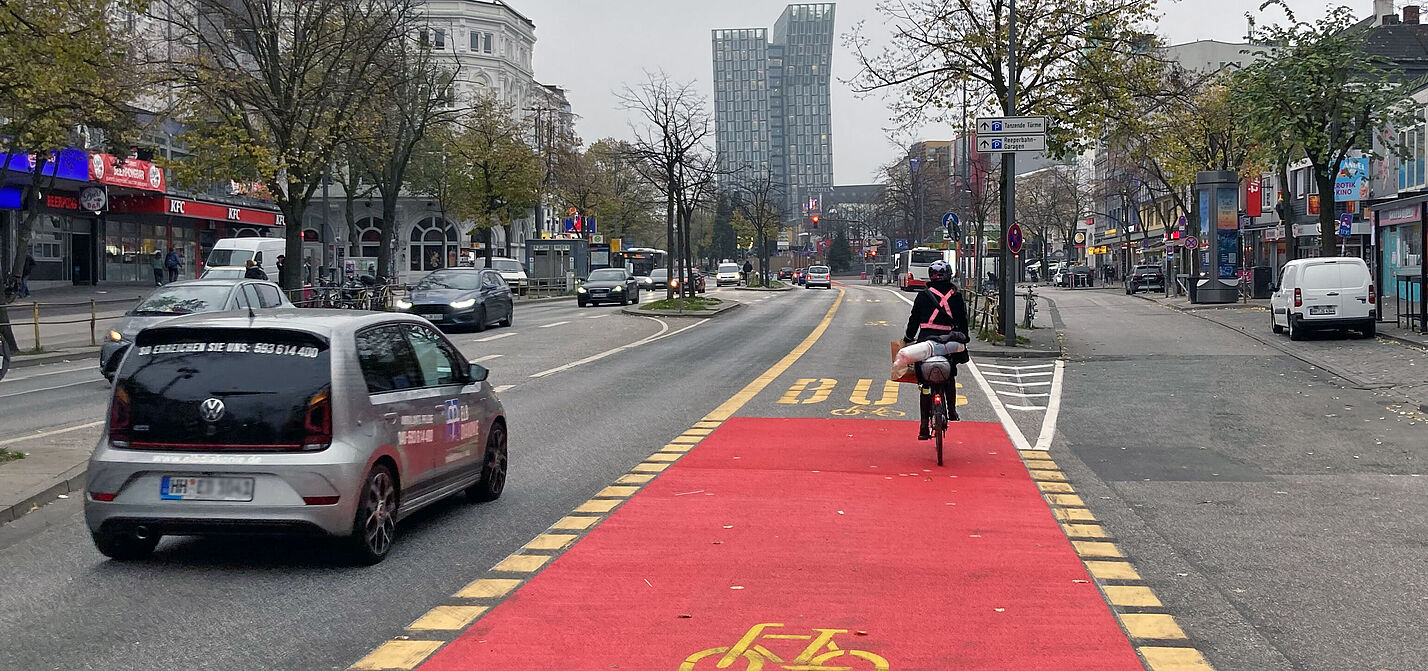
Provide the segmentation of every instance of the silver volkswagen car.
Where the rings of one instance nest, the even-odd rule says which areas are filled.
[[[466,361],[440,332],[417,316],[388,313],[284,309],[256,314],[231,313],[180,317],[141,331],[117,372],[107,424],[89,464],[85,516],[97,548],[112,559],[140,559],[151,553],[162,536],[240,532],[319,533],[344,538],[359,563],[378,563],[389,553],[398,520],[458,491],[479,502],[500,497],[507,474],[507,423],[502,405],[487,382],[487,369]]]

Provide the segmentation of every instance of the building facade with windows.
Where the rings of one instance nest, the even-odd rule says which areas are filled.
[[[831,63],[834,34],[835,4],[829,3],[788,5],[771,30],[761,28],[717,29],[712,32],[716,142],[716,152],[726,182],[769,177],[782,195],[785,218],[792,222],[833,185],[833,160],[830,101]]]

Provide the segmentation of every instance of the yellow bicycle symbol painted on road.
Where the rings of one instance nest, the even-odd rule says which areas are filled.
[[[856,405],[851,407],[831,410],[829,414],[842,417],[869,416],[885,418],[899,418],[907,416],[905,412],[888,407]]]
[[[827,663],[846,656],[849,662],[862,659],[872,665],[860,664],[856,667],[859,671],[889,671],[890,665],[886,659],[872,652],[862,650],[842,649],[833,640],[837,635],[849,633],[844,629],[812,629],[816,633],[807,635],[766,633],[766,630],[781,628],[783,623],[763,623],[753,626],[735,645],[712,648],[695,653],[686,658],[678,671],[697,671],[700,660],[718,656],[718,660],[712,667],[706,664],[703,668],[728,669],[742,657],[746,662],[741,671],[761,671],[769,661],[777,664],[786,671],[854,671],[854,666],[834,666]],[[768,641],[771,646],[777,641],[808,641],[807,646],[792,659],[787,661],[758,641]]]

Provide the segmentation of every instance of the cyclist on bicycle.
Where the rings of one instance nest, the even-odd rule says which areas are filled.
[[[935,338],[943,341],[968,342],[968,319],[964,299],[952,280],[950,267],[944,260],[932,262],[928,269],[928,283],[925,289],[916,295],[907,326],[904,339],[905,343],[919,342]],[[930,440],[929,421],[933,404],[930,389],[922,385],[920,397],[920,421],[919,440]],[[953,421],[959,420],[954,402],[949,404],[949,418]],[[964,352],[960,357],[954,358],[952,370],[954,379],[956,374],[956,363],[966,360]],[[950,382],[948,388],[955,388],[955,382]]]

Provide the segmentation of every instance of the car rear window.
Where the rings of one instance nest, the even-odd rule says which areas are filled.
[[[829,268],[825,266],[812,266],[807,270],[811,273],[825,274],[829,272]]]
[[[308,411],[315,402],[327,400],[330,388],[329,346],[325,340],[309,333],[279,329],[209,329],[156,327],[141,332],[125,358],[115,382],[115,394],[128,400],[133,447],[178,449],[192,446],[266,449],[304,444]],[[211,398],[221,402],[221,412],[215,413]]]

